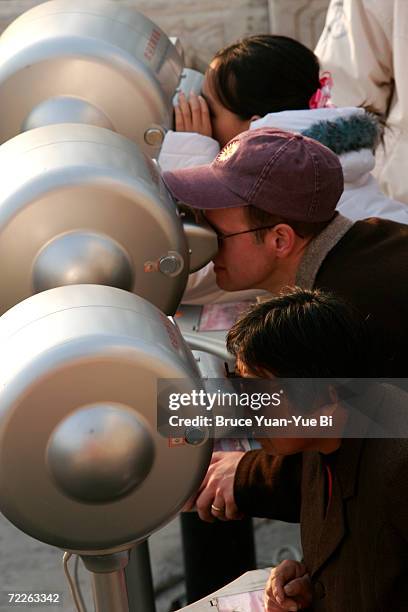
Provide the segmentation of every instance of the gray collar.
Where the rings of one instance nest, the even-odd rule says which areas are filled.
[[[351,228],[354,222],[337,212],[335,217],[324,230],[320,233],[307,245],[296,275],[296,285],[305,289],[312,289],[315,283],[316,277],[322,263],[328,254]]]

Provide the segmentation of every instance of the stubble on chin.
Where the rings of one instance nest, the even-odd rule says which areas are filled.
[[[216,283],[219,288],[226,291],[230,290],[227,287],[228,283],[228,279],[225,274],[225,271],[217,271],[216,274]]]

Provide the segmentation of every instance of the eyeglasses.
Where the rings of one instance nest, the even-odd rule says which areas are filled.
[[[255,232],[260,230],[273,229],[277,224],[265,226],[258,227],[228,234],[221,233],[203,214],[203,217],[207,224],[209,225],[216,235],[219,242],[221,242],[229,238],[236,236]]]
[[[262,230],[272,229],[283,222],[276,223],[272,225],[262,226],[250,229],[232,233],[228,234],[223,233],[210,222],[204,214],[202,214],[202,217],[208,225],[209,225],[216,235],[219,243],[229,238]],[[298,237],[303,238],[305,237],[299,233],[295,230],[293,230]]]
[[[215,232],[219,241],[222,241],[232,237],[249,233],[252,233],[260,230],[273,229],[278,224],[273,224],[275,225],[263,226],[246,230],[229,234],[224,234],[221,232],[217,231],[212,225],[212,228]]]

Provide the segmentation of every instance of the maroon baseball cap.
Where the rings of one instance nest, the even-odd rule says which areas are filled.
[[[227,144],[211,164],[165,172],[163,178],[172,195],[179,201],[197,209],[217,209],[238,207],[251,205],[273,214],[293,220],[307,222],[321,222],[330,220],[333,216],[344,185],[342,169],[338,157],[328,148],[316,141],[300,134],[269,128],[244,131]]]

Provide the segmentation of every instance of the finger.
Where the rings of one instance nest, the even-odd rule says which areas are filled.
[[[211,505],[213,502],[214,494],[207,486],[198,497],[196,501],[196,508],[200,518],[204,521],[209,522],[214,522],[215,520],[214,516],[211,511]]]
[[[227,521],[228,520],[225,515],[225,511],[224,502],[222,498],[223,497],[216,497],[212,503],[211,506],[211,513],[213,516],[219,520],[223,521]]]
[[[284,591],[287,596],[294,597],[301,595],[302,591],[303,591],[305,582],[305,577],[300,577],[302,578],[296,578],[288,583],[284,586]]]
[[[271,586],[273,596],[280,605],[283,605],[286,598],[284,587],[290,581],[297,577],[297,573],[299,570],[297,562],[290,560],[285,560],[272,570],[269,583]]]
[[[295,579],[305,575],[306,569],[302,563],[292,560],[285,560],[279,564],[279,566],[273,569],[268,584],[270,587],[273,596],[280,605],[289,605],[293,607],[296,601],[288,599],[287,594],[284,589],[286,585]]]
[[[201,106],[198,97],[195,92],[191,92],[189,97],[189,101],[192,120],[192,129],[193,131],[201,134],[202,132]]]
[[[234,511],[232,510],[226,511],[226,518],[229,520],[235,520],[235,521],[244,519],[246,516],[246,514],[238,509]],[[227,505],[226,508],[228,507]]]
[[[190,106],[183,92],[180,92],[178,99],[180,109],[183,116],[185,131],[192,131],[192,118]]]
[[[297,601],[290,597],[288,597],[284,589],[285,583],[281,584],[279,583],[278,576],[272,584],[272,595],[274,600],[285,610],[298,610],[299,606]]]
[[[202,131],[203,134],[212,137],[212,127],[209,109],[208,104],[202,96],[198,96],[199,102],[201,107]]]
[[[284,581],[285,584],[294,579],[302,576],[306,573],[306,569],[304,564],[294,560],[286,559],[280,563],[277,567],[272,570],[271,574],[275,575],[276,579],[281,582]]]
[[[286,596],[283,588],[287,581],[286,581],[282,575],[275,573],[273,577],[271,575],[271,588],[272,594],[275,600],[281,605],[284,601]]]
[[[202,482],[196,495],[198,496],[203,490],[209,486],[209,484],[214,472],[214,468],[212,464],[211,463],[204,478]],[[216,486],[214,485],[212,489],[212,497],[214,497],[216,492]]]
[[[312,598],[312,593],[310,579],[308,575],[306,575],[295,579],[286,584],[284,588],[285,594],[296,601],[301,607],[306,607],[310,605]]]
[[[228,519],[226,519],[223,511],[222,510],[218,511],[219,510],[215,511],[215,510],[212,506],[211,508],[211,512],[213,517],[217,520],[224,522],[228,522]]]
[[[180,105],[176,105],[174,108],[175,118],[175,130],[179,132],[183,132],[185,131],[184,120],[183,115],[179,106]]]
[[[276,602],[272,597],[265,592],[264,595],[264,607],[266,612],[280,612],[283,610],[282,609]]]
[[[199,488],[197,495],[205,488],[206,488],[215,471],[216,467],[216,463],[225,456],[226,453],[222,452],[218,452],[220,453],[213,453],[210,464],[208,468],[205,476]],[[215,455],[218,454],[222,456],[218,458],[214,459],[214,455]],[[213,490],[213,496],[214,498],[216,492],[215,487]]]
[[[225,509],[224,513],[226,520],[237,520],[244,515],[239,511],[235,501],[234,497],[229,495],[224,495],[223,498]],[[214,501],[215,506],[216,505]]]
[[[206,475],[200,486],[197,496],[196,504],[198,512],[202,514],[202,520],[208,520],[211,513],[209,510],[212,502],[213,503],[218,491],[222,496],[222,508],[228,503],[228,519],[239,519],[243,517],[243,513],[239,512],[234,500],[232,483],[231,479],[226,479],[224,467],[220,461],[226,457],[230,458],[231,453],[222,452],[218,452],[213,454],[212,462],[209,467]],[[235,453],[240,458],[243,453]]]
[[[275,599],[269,595],[265,593],[264,598],[264,607],[266,612],[279,612],[292,611],[294,612],[298,610],[298,607],[296,603],[288,604],[284,606],[279,605]]]
[[[214,451],[212,454],[210,465],[212,465],[215,463],[216,463],[221,460],[227,456],[228,451]]]
[[[286,594],[291,597],[295,597],[303,591],[305,584],[309,584],[309,579],[307,576],[303,576],[300,578],[295,578],[286,584],[283,588]]]
[[[181,510],[181,512],[188,512],[192,510],[194,508],[197,495],[196,493],[190,497],[185,503]]]

